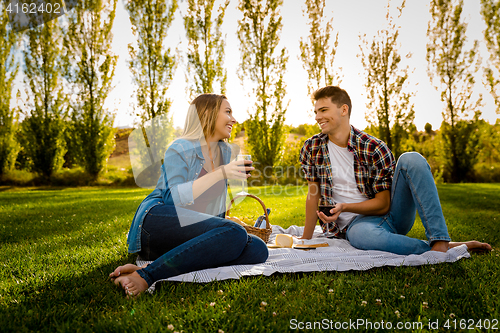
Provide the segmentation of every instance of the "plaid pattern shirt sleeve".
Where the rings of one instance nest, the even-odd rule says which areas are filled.
[[[374,165],[376,170],[373,176],[373,182],[371,187],[374,194],[378,193],[382,191],[391,189],[392,179],[394,174],[395,164],[394,158],[392,153],[389,149],[385,144],[380,145],[374,149],[373,156]]]
[[[384,142],[376,138],[358,130],[351,126],[351,134],[348,149],[355,155],[354,170],[358,188],[363,194],[369,198],[374,198],[376,194],[382,191],[391,189],[395,166],[395,160],[393,154]]]
[[[321,180],[318,173],[318,169],[315,162],[313,158],[313,149],[316,150],[318,149],[318,140],[315,139],[315,136],[306,140],[301,150],[300,154],[299,159],[301,163],[303,172],[304,172],[306,180],[310,182],[316,182],[320,184]]]

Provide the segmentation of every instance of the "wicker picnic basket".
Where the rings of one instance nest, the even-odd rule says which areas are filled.
[[[269,216],[265,205],[261,199],[256,196],[249,194],[245,195],[239,195],[234,197],[231,201],[228,207],[227,211],[226,218],[234,221],[242,225],[246,229],[247,233],[252,234],[262,239],[266,244],[269,240],[270,235],[272,230],[269,220]],[[264,211],[265,218],[266,224],[266,228],[259,228],[251,226],[236,218],[233,218],[229,216],[231,206],[237,198],[241,197],[245,197],[245,196],[253,198],[258,201],[261,205]]]

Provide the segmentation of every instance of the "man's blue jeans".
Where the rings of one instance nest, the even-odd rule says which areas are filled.
[[[206,215],[206,220],[180,227],[178,214],[202,214],[194,211],[168,205],[159,205],[152,208],[145,218],[141,233],[141,246],[140,257],[145,260],[155,260],[151,264],[136,272],[150,285],[156,281],[185,273],[208,268],[230,265],[262,263],[268,258],[268,250],[266,244],[259,238],[253,235],[248,235],[245,229],[237,223],[215,216]]]
[[[354,247],[365,250],[380,250],[404,255],[413,254],[420,254],[430,250],[432,244],[436,241],[450,241],[445,220],[442,211],[437,191],[430,168],[424,157],[416,152],[402,154],[397,163],[391,190],[391,204],[389,213],[383,216],[368,216],[360,215],[356,217],[347,230],[347,238]],[[416,239],[405,236],[411,229],[415,220],[417,210],[422,221],[428,241]]]

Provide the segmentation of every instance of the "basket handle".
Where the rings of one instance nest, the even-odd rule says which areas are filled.
[[[269,218],[266,207],[262,200],[256,196],[251,194],[244,194],[242,195],[238,195],[234,197],[233,198],[230,203],[227,210],[227,215],[231,214],[230,213],[230,209],[232,205],[237,198],[243,197],[247,197],[247,196],[255,199],[260,203],[264,211],[266,223],[266,229],[272,228],[269,222]]]

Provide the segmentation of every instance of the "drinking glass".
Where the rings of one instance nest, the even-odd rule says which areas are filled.
[[[243,180],[242,181],[242,191],[236,194],[237,195],[248,195],[249,193],[245,191],[245,185],[247,184],[247,180],[245,179]],[[237,155],[237,161],[243,161],[247,160],[251,161],[251,155]],[[253,165],[251,164],[243,164],[243,166],[247,167],[251,167]],[[246,171],[247,174],[250,174],[251,171]]]
[[[336,203],[332,199],[328,198],[322,198],[320,201],[319,207],[319,211],[324,213],[328,217],[334,215],[329,211],[334,208]],[[332,237],[333,235],[334,234],[330,232],[330,229],[332,222],[327,223],[323,221],[324,229],[325,227],[323,235],[325,237]]]

